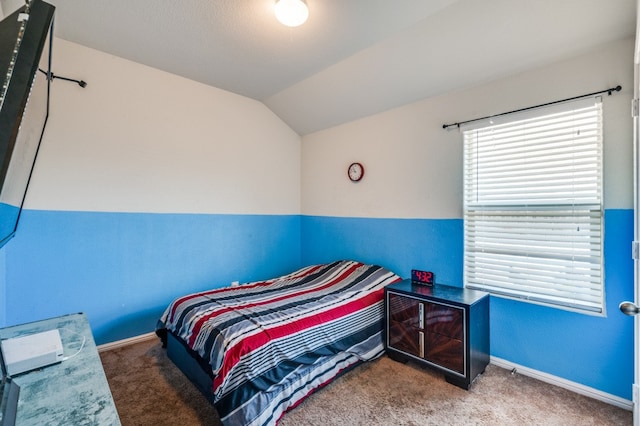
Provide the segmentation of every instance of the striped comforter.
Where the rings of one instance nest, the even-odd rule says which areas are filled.
[[[383,287],[400,279],[397,275],[379,266],[349,261],[339,261],[334,263],[310,266],[279,278],[192,294],[177,299],[169,305],[159,322],[158,328],[168,330],[181,339],[212,367],[214,403],[224,425],[274,425],[285,411],[294,407],[315,390],[360,362],[376,358],[383,353]]]

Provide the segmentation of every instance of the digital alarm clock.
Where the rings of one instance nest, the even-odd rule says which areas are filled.
[[[435,282],[435,274],[430,271],[425,271],[413,269],[411,271],[411,279],[412,283],[420,284],[425,285],[433,285]]]

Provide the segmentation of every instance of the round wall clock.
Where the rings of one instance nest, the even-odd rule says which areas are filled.
[[[357,162],[350,164],[348,168],[348,177],[349,177],[351,181],[356,182],[360,181],[363,178],[364,174],[364,168],[362,164]]]

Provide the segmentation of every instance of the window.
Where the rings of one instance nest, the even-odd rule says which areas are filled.
[[[600,97],[557,105],[552,108],[536,109],[534,114],[508,115],[503,123],[485,123],[483,127],[464,129],[464,274],[465,286],[490,292],[494,294],[582,312],[602,313],[604,304],[602,256],[602,220],[603,214],[602,191],[602,110]]]

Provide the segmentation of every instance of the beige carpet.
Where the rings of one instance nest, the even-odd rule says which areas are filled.
[[[447,383],[440,373],[412,364],[401,364],[384,357],[378,360],[358,367],[314,394],[280,420],[279,426],[316,425],[320,426],[343,425],[602,425],[632,425],[632,416],[630,412],[518,374],[490,365],[468,392]],[[220,425],[219,418],[211,405],[171,362],[157,340],[149,340],[144,342],[104,352],[100,354],[121,420],[123,425]]]

